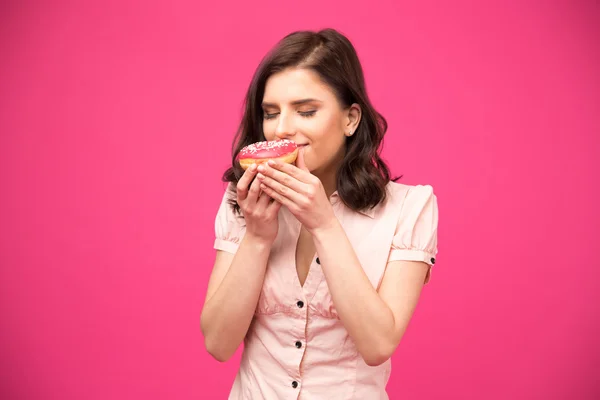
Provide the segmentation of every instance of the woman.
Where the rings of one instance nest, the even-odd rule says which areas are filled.
[[[200,322],[208,352],[220,362],[229,359],[243,341],[246,348],[229,399],[388,399],[385,389],[390,373],[390,359],[406,329],[437,253],[438,204],[431,186],[399,184],[391,180],[387,166],[377,153],[388,125],[372,106],[366,94],[362,68],[351,42],[333,29],[316,32],[297,32],[287,36],[261,61],[247,93],[245,110],[234,148],[231,167],[223,176],[229,184],[216,218],[216,257]],[[234,158],[242,147],[256,141],[291,139],[301,148],[295,165],[273,162],[243,171]]]

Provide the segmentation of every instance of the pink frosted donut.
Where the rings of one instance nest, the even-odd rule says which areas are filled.
[[[241,149],[237,157],[241,167],[245,170],[253,164],[260,164],[272,159],[291,164],[295,162],[298,152],[298,148],[295,142],[285,139],[282,140],[257,142],[249,145]]]

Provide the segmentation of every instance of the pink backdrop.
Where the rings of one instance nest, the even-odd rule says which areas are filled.
[[[225,168],[245,89],[260,58],[279,38],[293,30],[331,26],[349,35],[364,63],[370,96],[390,124],[384,156],[405,184],[433,184],[440,203],[439,259],[411,325],[394,358],[393,374],[388,388],[392,399],[591,399],[600,396],[599,308],[598,195],[600,110],[599,9],[593,1],[457,2],[377,2],[377,7],[353,0],[336,4],[310,0],[302,2],[269,1],[251,2],[107,2],[76,6],[62,2],[38,1],[4,2],[0,8],[0,391],[2,399],[181,399],[224,399],[229,391],[241,352],[226,365],[216,362],[203,350],[199,315],[213,258],[213,221],[223,188],[219,178]]]

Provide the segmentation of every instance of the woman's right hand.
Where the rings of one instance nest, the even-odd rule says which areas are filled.
[[[237,184],[237,200],[246,223],[246,235],[270,245],[275,240],[278,230],[278,213],[281,206],[279,202],[272,200],[270,196],[260,190],[260,181],[255,178],[257,174],[257,165],[253,163],[244,173]]]

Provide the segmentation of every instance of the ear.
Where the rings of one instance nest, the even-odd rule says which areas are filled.
[[[344,130],[344,134],[347,136],[351,136],[356,130],[360,122],[362,115],[362,110],[359,104],[353,103],[347,111],[346,127],[345,125]]]

